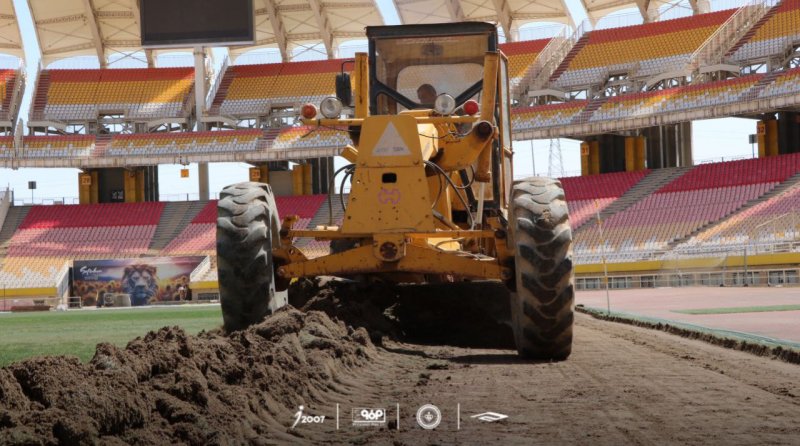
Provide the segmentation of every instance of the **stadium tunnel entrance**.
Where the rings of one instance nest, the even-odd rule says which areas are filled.
[[[158,170],[157,166],[138,166],[140,167],[119,168],[85,169],[78,175],[79,187],[79,204],[113,203],[122,202],[130,203],[137,202],[154,202],[159,200],[159,191]]]
[[[639,171],[648,168],[685,167],[692,166],[692,126],[690,121],[676,124],[665,125],[639,129],[626,134],[605,134],[589,137],[581,145],[581,169],[582,175],[589,175],[605,173]]]

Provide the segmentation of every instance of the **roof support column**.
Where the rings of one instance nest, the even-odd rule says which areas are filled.
[[[707,13],[711,12],[710,0],[690,0],[690,4],[692,8],[695,15]]]
[[[205,90],[205,52],[202,46],[194,46],[195,91],[195,111],[197,127],[197,131],[201,131],[205,130],[205,124],[200,120],[204,115],[206,91]],[[207,162],[200,162],[198,166],[199,200],[209,200],[209,171]]]

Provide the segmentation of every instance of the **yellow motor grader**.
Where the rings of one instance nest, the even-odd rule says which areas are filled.
[[[490,23],[470,23],[367,27],[369,53],[356,54],[352,83],[343,74],[337,81],[337,97],[325,99],[318,108],[308,103],[302,111],[304,125],[345,129],[353,140],[340,153],[350,163],[338,170],[350,178],[350,190],[341,224],[310,229],[295,229],[296,215],[279,220],[270,185],[251,182],[230,185],[221,192],[218,208],[217,246],[220,295],[225,328],[231,332],[261,321],[276,306],[275,293],[286,289],[293,278],[328,276],[368,278],[398,283],[501,281],[510,289],[511,321],[518,352],[526,358],[564,360],[571,352],[574,302],[571,233],[565,197],[559,180],[535,177],[513,182],[510,103],[507,59],[498,48],[496,27]],[[331,241],[331,254],[309,259],[291,243],[299,236]],[[343,101],[354,103],[351,117],[342,118]]]

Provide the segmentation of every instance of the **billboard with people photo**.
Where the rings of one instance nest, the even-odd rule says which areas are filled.
[[[83,306],[102,306],[106,304],[105,296],[111,294],[129,294],[131,306],[142,306],[162,301],[191,300],[190,275],[205,258],[201,256],[188,256],[186,257],[157,257],[126,259],[92,260],[76,260],[73,264],[73,295],[80,296]]]

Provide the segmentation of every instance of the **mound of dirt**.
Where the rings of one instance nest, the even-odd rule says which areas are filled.
[[[367,364],[376,352],[366,330],[351,328],[315,310],[307,313],[288,307],[277,312],[260,324],[230,335],[219,332],[204,332],[197,336],[188,336],[180,327],[164,328],[133,340],[123,350],[107,343],[98,345],[95,355],[87,365],[72,357],[42,357],[18,362],[0,370],[0,444],[165,444],[177,442],[195,444],[260,444],[294,439],[286,426],[299,405],[320,402],[346,372]]]

